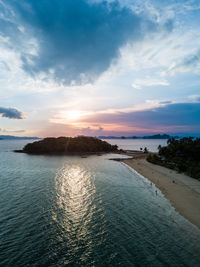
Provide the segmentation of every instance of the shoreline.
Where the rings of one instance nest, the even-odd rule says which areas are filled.
[[[124,163],[155,184],[156,187],[160,189],[164,196],[169,200],[171,204],[179,214],[185,218],[193,224],[200,228],[200,182],[197,180],[186,175],[164,167],[157,165],[151,163],[146,160],[147,155],[143,153],[131,153],[132,158],[128,159],[120,159],[120,161]],[[129,152],[126,155],[130,156]]]
[[[41,156],[41,155],[48,156],[81,156],[79,157],[86,156],[90,156],[94,155],[101,156],[105,154],[111,154],[109,153],[119,154],[123,154],[115,151],[111,152],[113,151],[108,151],[92,152],[69,152],[65,153],[67,152],[55,153],[32,153],[22,150],[13,150],[12,152],[16,153],[20,153],[29,155],[38,156],[36,155]]]

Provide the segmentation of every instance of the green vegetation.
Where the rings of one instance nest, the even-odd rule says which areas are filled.
[[[187,138],[183,138],[179,140],[172,138],[168,140],[168,145],[165,147],[160,146],[158,147],[159,151],[158,155],[154,154],[150,154],[147,158],[148,161],[152,163],[157,164],[173,169],[177,170],[179,172],[183,172],[192,177],[200,180],[200,138],[195,139],[191,137]]]
[[[90,153],[107,152],[111,152],[116,151],[119,149],[118,148],[115,144],[114,146],[104,141],[92,137],[88,137],[80,136],[82,137],[77,137],[73,138],[69,137],[47,138],[44,139],[36,142],[27,144],[23,149],[22,151],[15,151],[18,152],[22,152],[30,154],[77,154]]]

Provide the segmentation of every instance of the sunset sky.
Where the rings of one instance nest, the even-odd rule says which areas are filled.
[[[200,1],[149,0],[109,0],[105,1],[95,0],[0,0],[0,134],[5,134],[23,136],[73,136],[82,134],[95,136],[102,135],[143,135],[157,133],[200,134]]]

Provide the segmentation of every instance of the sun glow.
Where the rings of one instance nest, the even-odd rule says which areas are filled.
[[[51,117],[50,122],[55,123],[76,125],[82,123],[78,120],[85,118],[84,117],[89,115],[92,114],[92,113],[88,111],[74,110],[62,110],[52,118]]]
[[[77,120],[81,117],[82,114],[81,113],[79,110],[70,110],[72,111],[68,111],[66,114],[66,117],[67,119],[72,121]]]

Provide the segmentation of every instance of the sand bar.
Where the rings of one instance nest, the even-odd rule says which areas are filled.
[[[197,180],[183,174],[180,174],[175,171],[161,166],[155,165],[146,161],[146,156],[141,154],[135,154],[137,155],[130,154],[135,158],[131,159],[120,159],[125,163],[134,169],[143,176],[147,178],[159,188],[168,200],[169,200],[176,211],[188,220],[195,225],[200,228],[200,181]]]

